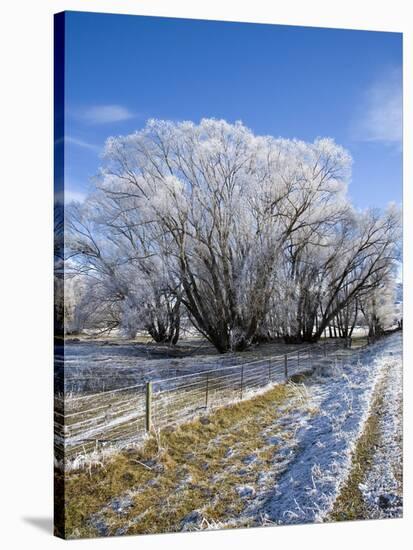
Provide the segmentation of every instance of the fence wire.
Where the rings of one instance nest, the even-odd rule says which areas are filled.
[[[151,381],[144,384],[133,384],[120,388],[81,395],[69,393],[55,396],[54,424],[55,436],[55,451],[57,459],[70,459],[95,449],[115,445],[120,447],[141,440],[149,430],[178,424],[215,408],[248,398],[253,394],[276,384],[280,384],[295,375],[304,373],[338,361],[344,361],[356,355],[358,351],[340,348],[335,344],[314,345],[291,352],[238,365]]]

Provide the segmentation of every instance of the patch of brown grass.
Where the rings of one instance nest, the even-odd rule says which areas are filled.
[[[95,466],[90,470],[67,472],[65,487],[65,534],[67,538],[98,536],[102,534],[96,518],[105,526],[107,536],[124,533],[130,534],[179,531],[185,516],[198,509],[207,522],[215,523],[239,516],[246,504],[236,491],[237,486],[255,482],[260,472],[271,467],[275,446],[269,447],[263,435],[265,428],[273,424],[278,415],[277,408],[293,394],[290,386],[280,385],[252,399],[216,410],[209,415],[172,429],[167,428],[149,438],[142,448],[132,448],[116,454],[102,466]],[[111,506],[113,498],[129,495],[133,504],[119,512]],[[245,464],[245,458],[253,454],[257,459],[251,464]]]
[[[358,441],[353,455],[351,472],[346,482],[343,486],[327,521],[342,521],[366,519],[367,514],[362,493],[359,488],[371,466],[378,440],[380,436],[379,416],[378,412],[382,403],[382,398],[380,388],[376,393],[371,409],[369,417],[366,422],[364,431]]]

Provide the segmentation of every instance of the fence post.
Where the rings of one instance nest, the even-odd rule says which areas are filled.
[[[244,370],[244,365],[242,365],[241,368],[241,381],[240,396],[241,401],[243,397],[243,386]]]
[[[207,373],[206,376],[206,391],[205,406],[206,410],[208,407],[208,403],[209,385],[209,373]]]
[[[288,357],[286,353],[284,356],[284,370],[285,382],[289,381],[288,380]]]
[[[147,433],[148,432],[150,432],[152,428],[151,408],[152,402],[152,382],[147,382],[146,385],[146,420],[145,425]]]

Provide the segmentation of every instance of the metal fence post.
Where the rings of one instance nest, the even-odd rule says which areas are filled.
[[[284,358],[284,370],[285,382],[289,381],[288,380],[288,357],[285,353]]]
[[[243,397],[243,386],[244,370],[244,365],[242,365],[241,370],[241,379],[240,396],[241,401]]]
[[[152,427],[151,409],[152,403],[152,382],[147,382],[146,385],[146,416],[145,414],[146,421],[145,423],[146,431],[149,432],[151,431]]]
[[[206,410],[208,408],[208,404],[209,388],[209,373],[207,373],[206,376],[206,393],[205,402],[205,406]]]

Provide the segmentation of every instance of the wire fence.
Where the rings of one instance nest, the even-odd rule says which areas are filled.
[[[124,447],[133,442],[140,442],[149,431],[181,423],[216,408],[248,398],[259,391],[263,391],[274,385],[286,382],[295,375],[330,366],[333,362],[346,361],[355,357],[361,348],[353,349],[340,346],[336,343],[315,344],[281,355],[261,359],[248,363],[157,380],[94,393],[83,394],[55,395],[54,425],[55,437],[55,453],[58,460],[75,458],[78,454],[86,454],[94,449],[100,449],[110,446]]]

